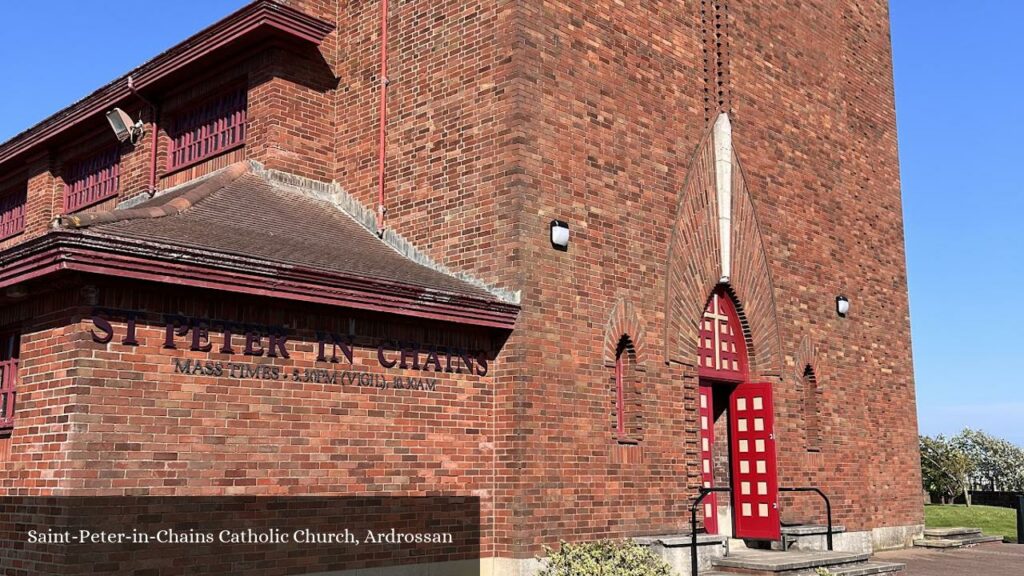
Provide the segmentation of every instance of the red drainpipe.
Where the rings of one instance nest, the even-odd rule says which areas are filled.
[[[152,133],[150,166],[149,179],[149,190],[150,194],[155,194],[157,190],[156,180],[157,170],[157,162],[159,142],[159,130],[158,119],[159,113],[157,108],[153,105],[152,110]]]
[[[380,76],[381,88],[380,92],[379,123],[378,175],[378,196],[377,227],[378,235],[382,237],[384,233],[385,197],[385,163],[386,141],[386,124],[387,112],[386,101],[388,81],[387,76],[387,62],[388,0],[381,0],[381,61]]]
[[[148,190],[151,195],[156,193],[156,189],[157,155],[159,142],[158,109],[156,105],[137,92],[134,86],[133,80],[130,75],[127,80],[128,87],[131,92],[150,107],[152,116],[151,121],[153,134],[152,139]]]

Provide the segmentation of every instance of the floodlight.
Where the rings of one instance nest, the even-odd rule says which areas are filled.
[[[129,140],[134,144],[141,138],[144,133],[144,126],[141,120],[133,122],[132,118],[125,112],[119,108],[116,108],[106,113],[106,117],[118,140],[122,142]]]

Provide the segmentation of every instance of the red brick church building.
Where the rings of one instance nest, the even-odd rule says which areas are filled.
[[[817,487],[830,496],[841,547],[866,551],[908,545],[923,525],[887,2],[791,2],[703,0],[646,5],[612,2],[351,2],[340,0],[259,0],[0,145],[0,492],[19,496],[404,495],[458,494],[480,497],[482,571],[491,574],[528,574],[543,545],[608,538],[675,536],[689,530],[689,507],[702,486],[732,488],[703,501],[701,531],[751,541],[782,541],[788,526],[825,523],[818,500],[779,488]]]

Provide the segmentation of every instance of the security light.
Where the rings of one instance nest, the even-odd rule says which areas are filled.
[[[111,127],[119,141],[122,142],[129,140],[134,144],[144,135],[144,126],[141,120],[134,122],[128,114],[119,108],[116,108],[106,113],[106,117]]]
[[[845,318],[848,314],[850,305],[849,300],[844,296],[840,295],[836,297],[836,310],[838,315]]]
[[[559,220],[552,220],[550,226],[550,238],[552,246],[557,250],[566,251],[569,243],[569,228],[567,223]]]

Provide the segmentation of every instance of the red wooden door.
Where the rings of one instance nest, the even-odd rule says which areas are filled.
[[[714,486],[714,465],[712,457],[714,444],[714,420],[713,391],[710,385],[702,383],[699,387],[699,402],[701,473],[702,486],[708,488]],[[703,501],[704,526],[708,534],[718,534],[717,509],[717,494],[710,494]]]
[[[778,488],[771,385],[767,383],[742,383],[735,388],[730,397],[730,416],[732,463],[732,484],[734,499],[734,530],[736,538],[779,540],[781,536],[778,507]]]

